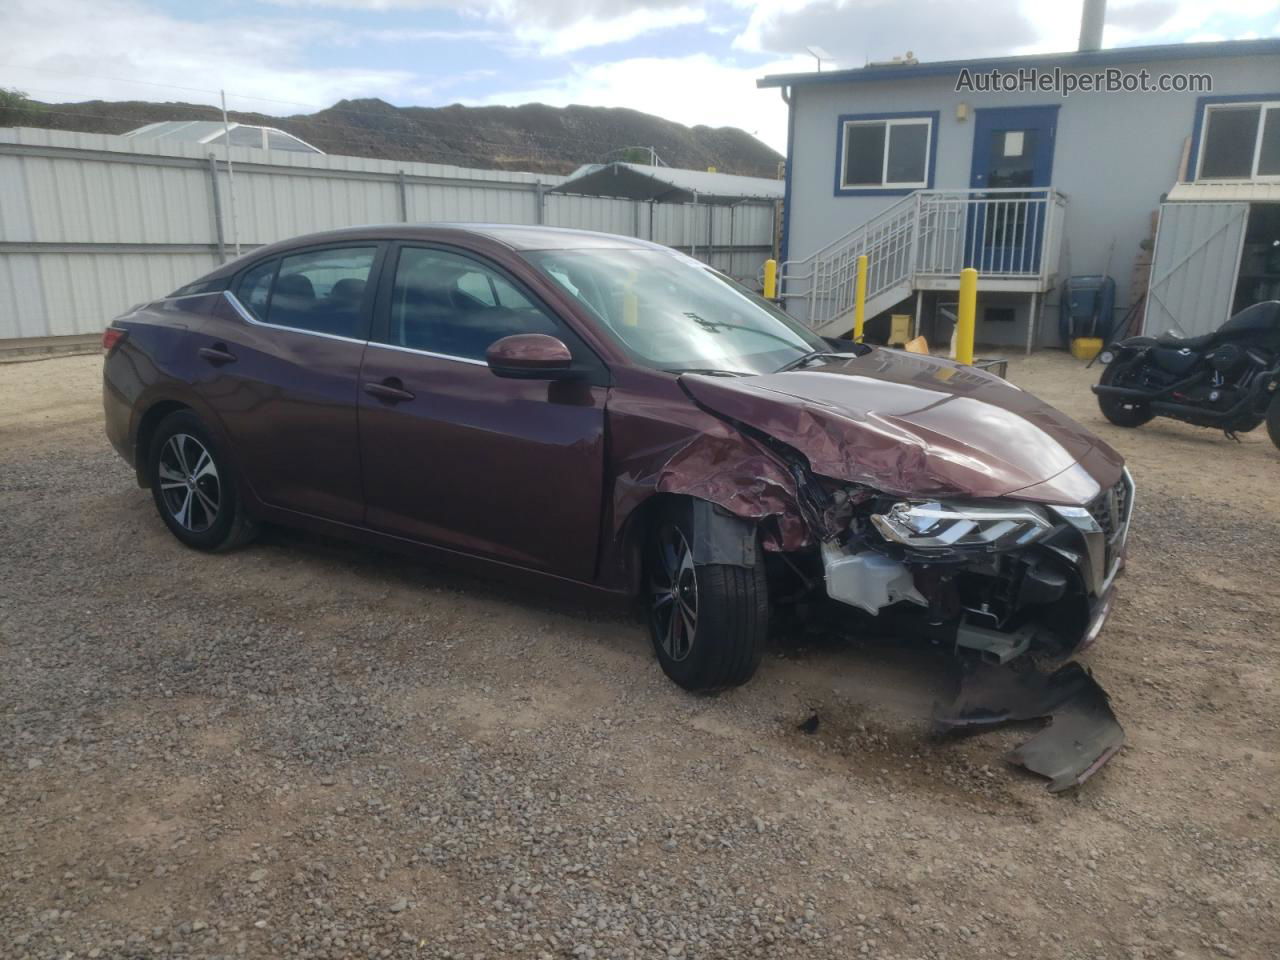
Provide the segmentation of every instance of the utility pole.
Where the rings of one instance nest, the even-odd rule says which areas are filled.
[[[238,234],[238,225],[234,185],[234,178],[232,162],[230,152],[230,129],[226,106],[225,91],[220,90],[222,116],[224,125],[224,135],[225,161],[227,165],[230,207],[231,213],[231,228],[233,245],[236,257],[240,256],[241,252]]]

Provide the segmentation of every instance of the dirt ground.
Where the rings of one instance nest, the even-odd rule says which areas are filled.
[[[1280,454],[1259,430],[1235,443],[1212,431],[1159,421],[1131,432],[1104,423],[1086,387],[1097,373],[1049,351],[1012,364],[1011,376],[1098,432],[1127,456],[1139,488],[1130,560],[1115,615],[1085,661],[1109,692],[1129,736],[1126,748],[1081,790],[1057,796],[1000,757],[1033,728],[939,742],[929,735],[928,715],[950,676],[941,656],[820,636],[782,641],[747,687],[712,698],[688,696],[663,678],[640,625],[626,616],[561,605],[370,550],[274,530],[243,552],[207,557],[181,547],[102,435],[99,358],[93,356],[0,366],[0,957],[574,957],[1167,958],[1280,957],[1280,589]],[[816,709],[821,723],[812,736],[796,729]]]

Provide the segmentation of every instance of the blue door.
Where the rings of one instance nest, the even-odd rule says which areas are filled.
[[[1012,275],[1038,273],[1048,211],[1058,106],[975,109],[974,141],[970,187],[983,192],[974,194],[966,228],[966,263],[982,273]]]

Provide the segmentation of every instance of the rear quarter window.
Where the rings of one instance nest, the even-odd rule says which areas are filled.
[[[180,297],[222,292],[228,288],[230,277],[221,277],[214,279],[203,279],[195,281],[177,289],[168,296],[169,299]]]

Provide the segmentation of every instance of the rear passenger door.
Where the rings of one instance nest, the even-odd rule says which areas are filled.
[[[381,285],[377,320],[363,365],[359,403],[367,524],[382,531],[581,580],[594,576],[603,484],[605,367],[565,323],[500,267],[460,251],[405,244],[388,267]],[[570,382],[502,379],[491,373],[483,357],[493,341],[517,333],[545,333],[562,339],[583,367],[583,379]]]
[[[360,365],[368,337],[378,271],[384,250],[382,243],[357,243],[308,249],[255,263],[235,279],[227,308],[201,328],[193,340],[201,360],[197,391],[215,411],[232,440],[237,464],[258,498],[270,505],[345,523],[361,524],[364,510],[359,459],[356,395]]]

